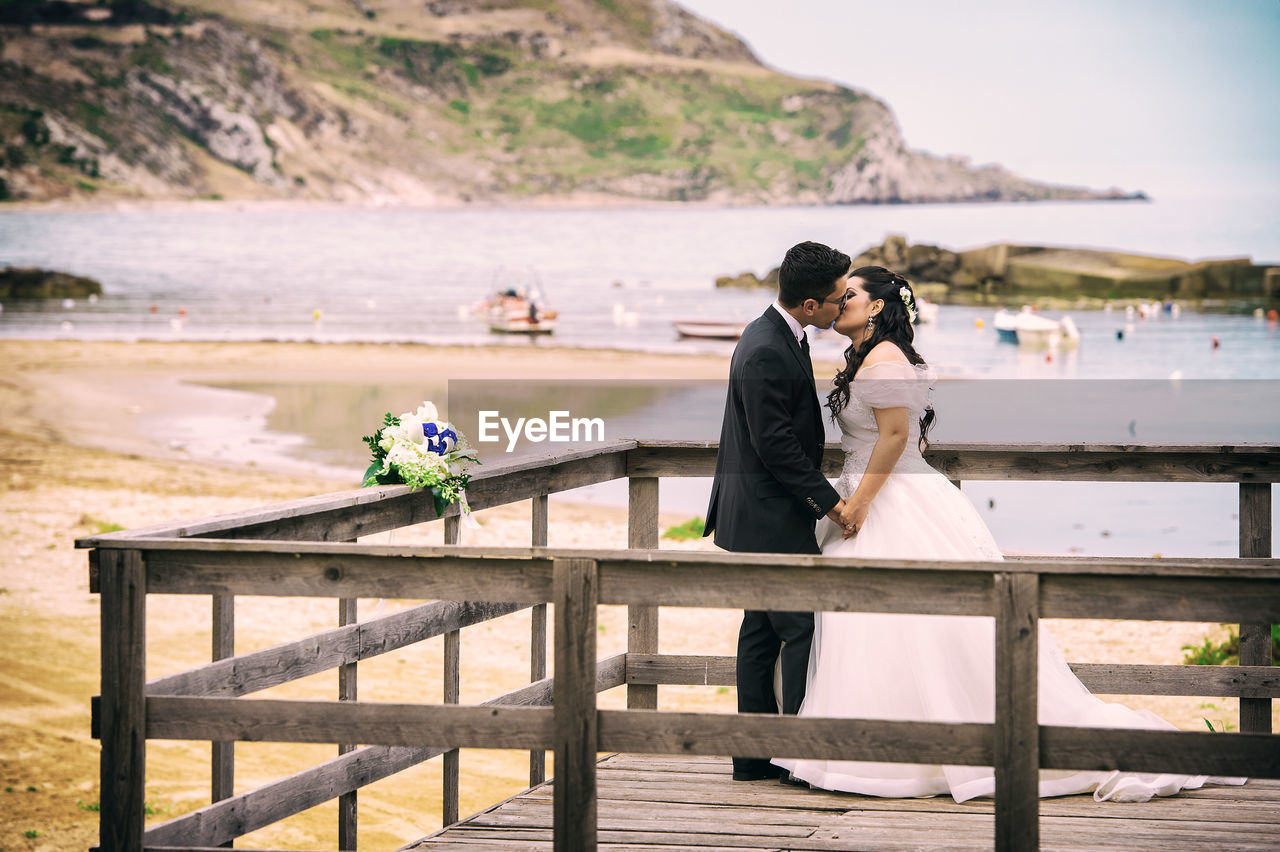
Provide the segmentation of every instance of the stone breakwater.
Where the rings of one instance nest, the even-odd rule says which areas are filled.
[[[879,265],[906,276],[921,295],[940,301],[981,301],[1015,295],[1043,296],[1060,298],[1221,300],[1251,303],[1274,303],[1280,301],[1280,267],[1253,264],[1250,258],[1243,257],[1190,261],[1174,258],[1087,249],[1075,249],[1004,243],[963,251],[955,251],[929,244],[909,244],[905,236],[893,235],[880,245],[867,248],[853,260],[853,267]],[[775,267],[763,279],[750,272],[716,278],[716,287],[777,287],[779,270]]]
[[[0,267],[0,301],[12,299],[46,299],[83,298],[102,294],[102,285],[94,279],[61,272],[34,268]]]

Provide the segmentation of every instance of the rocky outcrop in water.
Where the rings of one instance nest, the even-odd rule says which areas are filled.
[[[1045,296],[1066,299],[1239,299],[1270,303],[1280,300],[1280,267],[1254,265],[1248,257],[1194,261],[1110,251],[1011,244],[1000,244],[959,252],[927,244],[909,244],[905,236],[895,236],[860,253],[852,266],[883,266],[907,277],[913,285],[931,298],[963,301],[1004,296]]]
[[[0,271],[0,300],[24,300],[78,298],[101,295],[102,285],[94,279],[56,271],[32,268],[2,267]]]
[[[1248,257],[1194,261],[1091,249],[1070,249],[1018,244],[998,244],[959,252],[931,244],[910,244],[905,236],[891,235],[880,245],[868,247],[853,259],[851,270],[866,266],[881,266],[905,276],[919,295],[936,301],[965,302],[999,301],[1008,297],[1048,297],[1058,299],[1142,299],[1229,300],[1252,304],[1280,303],[1280,267],[1254,265]],[[716,278],[716,288],[777,289],[779,269],[775,268],[762,279],[750,272]]]
[[[726,276],[718,277],[715,281],[715,287],[720,288],[753,289],[762,288],[778,288],[780,268],[775,267],[762,279],[751,272],[744,272],[734,276]]]

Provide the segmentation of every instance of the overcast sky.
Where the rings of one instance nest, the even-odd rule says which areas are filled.
[[[968,3],[938,0],[679,0],[683,6],[742,36],[766,64],[795,75],[827,79],[872,93],[892,107],[909,146],[938,153],[969,155],[975,163],[997,162],[1027,177],[1050,182],[1142,190],[1161,195],[1280,195],[1280,0],[976,0]]]

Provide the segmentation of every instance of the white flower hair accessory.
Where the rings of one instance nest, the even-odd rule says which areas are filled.
[[[918,313],[915,307],[911,290],[907,286],[902,286],[899,290],[900,297],[908,313],[910,321],[913,323],[917,320]]]

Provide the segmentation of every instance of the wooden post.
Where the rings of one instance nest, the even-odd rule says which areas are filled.
[[[442,802],[442,820],[444,827],[456,823],[459,817],[459,794],[460,750],[452,749],[443,754]],[[443,703],[458,704],[460,697],[460,631],[455,630],[444,634],[443,687]],[[460,517],[456,515],[444,518],[444,541],[446,545],[458,545],[460,537]]]
[[[628,547],[634,549],[659,549],[659,479],[655,477],[631,477],[629,481]],[[655,606],[628,606],[628,654],[659,654],[659,609]],[[629,709],[658,709],[658,685],[627,684],[627,705]]]
[[[553,836],[555,852],[593,852],[597,847],[597,799],[595,758],[597,749],[596,670],[596,644],[598,585],[598,569],[595,560],[574,558],[554,560],[554,599],[555,607],[554,658],[555,665],[554,720],[555,771],[553,790]]]
[[[547,637],[547,604],[536,604],[531,611],[530,682],[536,682],[546,677],[547,672],[546,659]],[[539,495],[532,499],[532,547],[547,547],[549,530],[548,495]],[[546,778],[545,751],[533,749],[530,753],[529,776],[529,786],[534,787],[544,782]]]
[[[104,852],[134,852],[143,848],[146,732],[145,715],[146,593],[145,567],[140,551],[101,551],[100,556],[101,658],[100,849]]]
[[[1243,483],[1239,484],[1239,520],[1240,524],[1239,555],[1243,558],[1266,558],[1271,556],[1271,497],[1272,483]],[[1263,666],[1272,664],[1271,624],[1241,624],[1239,630],[1240,642],[1239,665]],[[1240,731],[1247,733],[1271,733],[1272,702],[1271,698],[1240,698]]]
[[[212,598],[212,640],[211,657],[214,662],[234,656],[235,618],[235,595],[215,594]],[[216,742],[211,742],[211,802],[217,802],[234,795],[234,742]],[[234,845],[234,841],[229,841],[222,845],[229,848]]]
[[[338,797],[338,849],[343,850],[357,850],[358,804],[357,800],[358,794],[355,790]],[[358,700],[357,675],[357,663],[353,662],[338,667],[338,700],[343,701],[354,701]],[[358,622],[358,599],[350,598],[339,599],[339,626],[346,626]],[[356,744],[340,744],[337,749],[340,756],[356,749]]]
[[[996,676],[994,765],[995,775],[995,848],[1001,852],[1019,852],[1038,848],[1039,765],[1038,724],[1038,574],[994,574],[997,605],[995,637]]]
[[[958,489],[962,489],[962,480],[958,479],[951,479],[950,481],[952,485]]]

